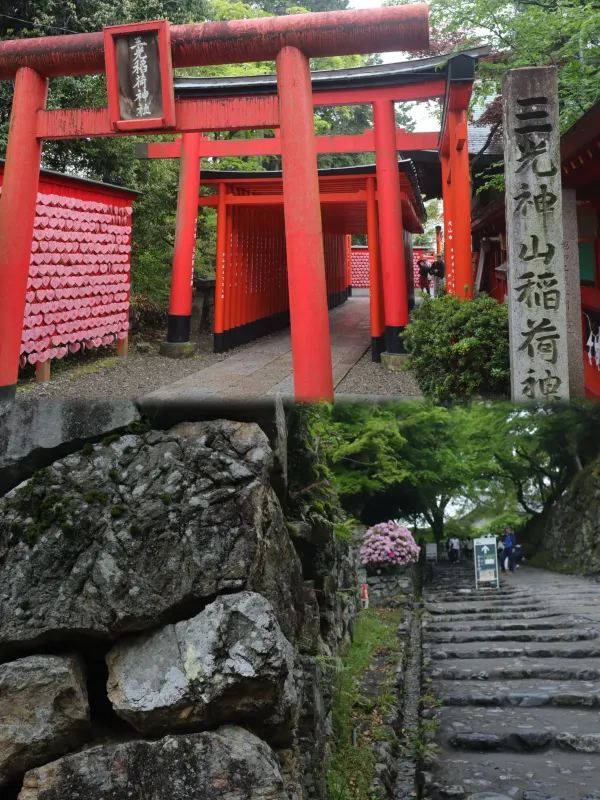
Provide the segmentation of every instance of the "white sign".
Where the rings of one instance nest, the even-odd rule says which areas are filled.
[[[437,562],[438,558],[438,548],[437,543],[426,543],[426,561],[433,561]]]
[[[497,554],[497,546],[495,537],[483,537],[473,540],[473,547],[476,588],[479,588],[480,584],[494,584],[499,588],[499,574]]]

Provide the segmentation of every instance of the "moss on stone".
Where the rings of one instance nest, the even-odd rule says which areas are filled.
[[[91,505],[94,504],[106,504],[108,500],[107,494],[96,489],[90,489],[82,495],[85,502]]]

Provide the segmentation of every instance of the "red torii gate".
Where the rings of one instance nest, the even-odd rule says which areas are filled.
[[[174,344],[189,342],[192,296],[190,276],[193,266],[198,205],[217,208],[219,224],[225,217],[225,208],[228,203],[267,205],[267,199],[228,198],[227,184],[218,186],[218,196],[198,198],[202,158],[211,157],[265,155],[281,155],[281,139],[277,136],[270,138],[222,140],[211,140],[199,134],[184,134],[179,140],[141,145],[138,152],[148,158],[179,158],[181,162],[175,247],[174,251],[167,342]],[[371,304],[371,323],[374,360],[378,361],[381,351],[398,352],[401,341],[395,326],[390,321],[400,316],[404,326],[408,320],[408,296],[403,235],[403,197],[400,193],[400,206],[389,214],[394,221],[390,228],[382,231],[378,223],[378,200],[376,192],[376,176],[366,179],[365,196],[349,198],[360,201],[370,197],[367,205],[371,234],[369,242],[374,270],[379,260],[379,238],[395,237],[398,241],[400,256],[395,256],[383,282],[373,275],[373,287],[381,289],[381,297]],[[316,153],[375,152],[375,132],[370,130],[360,134],[348,135],[316,136]],[[407,149],[436,149],[440,132],[411,133],[397,128],[395,135],[395,152]],[[217,253],[216,273],[217,283],[215,298],[215,335],[223,332],[219,325],[220,299],[219,287],[222,283],[223,247]],[[321,196],[321,202],[350,202],[342,195]],[[256,174],[257,181],[266,181],[272,176],[267,172]],[[389,285],[389,277],[398,278],[399,288]],[[379,327],[379,305],[386,310],[381,315],[383,331]],[[377,341],[386,332],[386,341]],[[400,178],[396,162],[396,182]],[[412,222],[410,230],[419,230]]]
[[[168,27],[172,66],[182,67],[276,59],[277,94],[265,96],[175,100],[174,108],[175,132],[278,128],[281,136],[286,238],[296,398],[300,400],[331,399],[333,394],[330,352],[309,59],[320,56],[427,48],[428,36],[427,5],[419,4],[372,10],[336,12]],[[93,33],[0,42],[0,79],[16,81],[0,204],[0,396],[12,397],[16,385],[21,334],[43,140],[133,134],[137,131],[116,126],[110,109],[45,110],[49,77],[104,73],[104,35]],[[382,224],[400,205],[397,171],[393,92],[374,103],[376,148],[381,154],[381,175],[395,175],[380,187]],[[401,244],[391,236],[382,241],[383,264],[402,264]],[[402,297],[401,271],[388,275],[384,265],[384,278]],[[390,318],[391,327],[400,329],[408,320],[401,312]],[[162,77],[170,78],[170,65],[161,64]],[[363,95],[342,102],[372,102]],[[324,105],[333,102],[324,92]]]
[[[440,155],[444,209],[447,273],[447,285],[450,292],[467,299],[472,297],[473,285],[470,234],[470,192],[466,112],[472,89],[474,56],[450,55],[373,68],[360,68],[312,73],[313,106],[371,104],[374,114],[374,129],[353,135],[318,136],[315,141],[317,153],[374,152],[376,156],[377,207],[380,217],[378,249],[383,266],[386,348],[389,352],[399,352],[402,346],[399,333],[408,322],[409,313],[404,261],[400,196],[397,184],[397,151],[437,150]],[[176,234],[166,352],[179,343],[189,343],[192,296],[190,276],[195,248],[195,238],[201,159],[206,157],[281,155],[281,141],[275,130],[275,138],[212,140],[197,134],[184,134],[179,140],[141,146],[141,152],[148,158],[181,158]],[[275,89],[273,76],[254,76],[247,78],[182,78],[177,81],[176,90],[183,96],[269,96]],[[444,97],[444,112],[441,132],[410,133],[395,127],[394,102],[419,101]],[[217,283],[219,279],[219,266],[217,262]]]
[[[217,238],[215,302],[215,350],[220,351],[260,336],[286,324],[286,293],[280,291],[285,283],[285,254],[282,213],[283,197],[281,173],[277,171],[263,172],[218,171],[203,172],[204,185],[215,187],[217,194],[200,197],[200,206],[217,208]],[[354,166],[319,170],[319,180],[328,303],[331,308],[347,300],[351,274],[351,235],[367,233],[369,237],[371,286],[370,299],[370,322],[373,360],[379,361],[381,352],[385,349],[385,306],[379,243],[376,170],[375,165]],[[397,223],[401,231],[406,283],[412,285],[411,233],[421,233],[426,216],[413,166],[409,160],[398,163],[397,178],[400,187],[402,220]]]

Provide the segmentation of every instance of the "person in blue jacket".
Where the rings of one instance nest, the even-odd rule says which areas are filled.
[[[505,565],[507,561],[510,572],[515,572],[515,563],[514,554],[516,542],[515,535],[513,529],[507,526],[504,531],[504,534],[502,540],[504,545],[504,549],[502,555],[502,562],[501,566],[503,572],[506,572]]]

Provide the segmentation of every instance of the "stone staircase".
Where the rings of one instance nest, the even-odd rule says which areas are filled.
[[[437,720],[430,727],[436,750],[425,758],[423,798],[436,800],[600,800],[600,586],[593,581],[525,568],[503,578],[499,589],[475,590],[472,563],[437,564],[424,591],[423,635],[425,693],[436,698],[436,706],[424,714]]]

